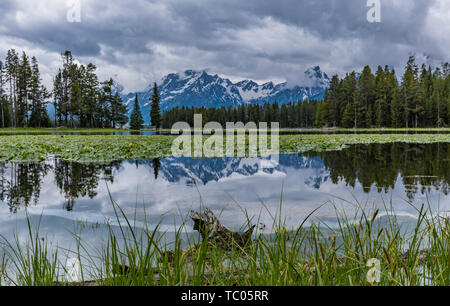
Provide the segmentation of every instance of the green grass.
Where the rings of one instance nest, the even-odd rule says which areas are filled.
[[[153,231],[146,227],[140,231],[134,226],[117,204],[113,202],[119,229],[109,228],[109,236],[106,244],[97,247],[95,252],[87,251],[93,249],[84,243],[80,236],[73,235],[78,249],[73,255],[84,260],[83,281],[74,285],[84,285],[95,279],[95,285],[114,286],[173,286],[186,285],[203,286],[207,285],[224,286],[238,285],[243,286],[361,286],[448,285],[450,281],[450,223],[448,219],[435,215],[425,205],[417,210],[418,219],[414,226],[402,230],[395,214],[386,207],[383,217],[378,209],[369,212],[357,203],[354,216],[346,216],[336,208],[338,227],[332,228],[318,221],[306,227],[307,220],[313,220],[314,212],[299,224],[297,228],[288,228],[284,223],[279,212],[273,217],[272,235],[256,232],[248,248],[243,249],[236,245],[228,253],[208,241],[202,241],[199,237],[186,235],[179,226],[171,245],[164,245],[164,233],[160,233],[158,225]],[[57,271],[64,271],[58,258],[59,253],[48,254],[48,240],[38,239],[39,233],[31,230],[32,225],[28,223],[30,236],[24,247],[18,240],[13,244],[3,241],[3,247],[7,256],[4,277],[15,285],[68,285]],[[367,264],[372,258],[380,261],[380,282],[369,282]]]
[[[131,130],[124,129],[102,128],[0,128],[0,135],[17,134],[28,134],[32,135],[37,134],[43,134],[64,133],[68,134],[73,133],[75,134],[80,133],[88,133],[86,134],[95,133],[107,133],[124,132],[128,132]]]
[[[122,160],[139,160],[160,157],[167,157],[172,155],[171,146],[175,136],[132,136],[92,135],[88,136],[76,135],[59,136],[55,135],[18,135],[14,136],[0,136],[0,161],[13,161],[17,162],[40,161],[56,156],[64,160],[86,162],[104,162]],[[450,134],[348,134],[322,135],[283,135],[279,136],[281,154],[298,153],[310,151],[341,150],[349,145],[356,144],[389,143],[399,142],[424,144],[450,141]]]
[[[0,279],[10,280],[14,285],[25,286],[29,285],[38,286],[51,286],[56,278],[58,280],[60,271],[58,267],[58,251],[51,253],[48,241],[39,232],[39,224],[33,227],[27,215],[28,242],[23,244],[15,233],[13,241],[9,241],[4,237],[0,235],[0,244],[3,248],[4,254],[2,267],[0,275]],[[9,264],[14,271],[18,271],[14,280],[9,279],[7,272]]]

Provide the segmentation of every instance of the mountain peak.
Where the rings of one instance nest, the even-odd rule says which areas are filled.
[[[206,71],[202,70],[198,70],[188,69],[190,70],[185,70],[184,72],[185,76],[194,76],[202,73]]]
[[[292,88],[286,85],[287,83],[276,84],[273,82],[268,82],[261,85],[252,80],[245,80],[235,83],[228,79],[215,74],[209,74],[207,70],[196,70],[190,69],[183,72],[169,74],[162,79],[158,85],[160,91],[161,101],[161,110],[166,111],[176,107],[193,107],[197,108],[202,107],[208,108],[215,107],[236,107],[245,104],[261,104],[278,102],[279,104],[283,104],[311,99],[323,99],[324,89],[328,86],[329,82],[328,76],[320,70],[320,67],[316,66],[306,70],[303,80],[310,85],[296,86]],[[150,104],[149,101],[153,93],[153,83],[145,91],[137,93],[145,123],[149,123]],[[121,97],[127,104],[130,110],[135,97],[136,93],[130,93],[126,95],[121,92]]]
[[[330,80],[327,74],[322,72],[320,67],[319,66],[315,66],[310,68],[305,71],[305,75],[309,81],[312,81],[312,86],[314,87],[318,87],[325,88],[329,87]]]

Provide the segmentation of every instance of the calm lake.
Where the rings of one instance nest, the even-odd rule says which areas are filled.
[[[137,161],[126,161],[107,164],[84,164],[65,162],[57,159],[38,164],[0,164],[0,234],[6,237],[27,235],[25,210],[36,223],[40,220],[41,233],[50,236],[54,244],[63,245],[71,239],[71,232],[75,229],[84,229],[90,233],[88,238],[96,241],[106,227],[106,223],[117,224],[110,196],[117,202],[138,228],[146,219],[151,228],[160,222],[162,230],[172,232],[183,221],[190,209],[199,210],[201,205],[208,207],[218,214],[225,225],[236,230],[246,225],[245,210],[255,224],[263,223],[269,232],[281,203],[283,217],[288,226],[299,226],[306,216],[323,204],[311,220],[336,227],[336,209],[352,218],[358,203],[368,209],[375,207],[391,209],[406,222],[412,222],[423,203],[444,215],[450,208],[449,185],[450,179],[450,147],[448,143],[424,145],[398,143],[394,144],[354,145],[342,151],[280,156],[278,165],[271,168],[264,168],[268,163],[260,159],[231,158],[213,159],[171,158]],[[187,231],[193,230],[188,222]]]

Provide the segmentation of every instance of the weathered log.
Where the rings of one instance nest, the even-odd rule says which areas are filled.
[[[230,251],[234,245],[244,249],[250,246],[251,237],[256,226],[252,226],[243,234],[231,231],[221,224],[218,219],[210,209],[206,208],[204,212],[202,213],[191,211],[189,215],[194,223],[193,229],[199,232],[203,240],[207,240],[208,242],[221,248],[226,251]]]

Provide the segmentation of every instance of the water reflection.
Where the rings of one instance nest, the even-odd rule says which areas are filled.
[[[427,145],[405,144],[379,144],[367,146],[361,145],[356,145],[340,152],[329,152],[318,154],[324,161],[325,169],[329,171],[332,182],[336,184],[340,181],[345,181],[349,186],[354,187],[358,181],[367,193],[372,188],[376,188],[379,193],[383,192],[387,193],[390,189],[394,189],[399,175],[403,178],[401,184],[406,187],[408,198],[412,200],[419,191],[423,195],[426,191],[441,190],[444,195],[448,195],[450,178],[450,145],[437,143]]]
[[[406,215],[414,215],[414,208],[429,200],[432,205],[442,208],[450,205],[448,198],[450,175],[449,144],[418,145],[414,144],[375,144],[371,145],[356,145],[342,151],[280,156],[279,165],[274,169],[261,169],[261,160],[233,158],[210,159],[174,158],[118,162],[107,164],[84,164],[62,161],[57,159],[40,164],[0,164],[0,199],[5,205],[0,206],[0,214],[6,206],[9,212],[16,213],[27,207],[32,212],[72,219],[82,218],[95,223],[113,215],[109,194],[130,214],[135,215],[138,220],[149,217],[155,219],[164,214],[169,217],[166,224],[173,224],[171,216],[179,220],[180,214],[203,203],[214,209],[223,210],[223,218],[232,225],[240,226],[246,222],[240,208],[248,210],[250,216],[264,215],[265,221],[270,223],[270,216],[265,209],[277,210],[280,200],[280,195],[283,190],[283,205],[288,223],[298,224],[303,217],[333,196],[344,198],[354,197],[368,199],[382,207],[381,195],[387,195],[389,202],[391,197],[397,211]],[[319,214],[322,220],[333,220],[335,213],[333,207],[321,209]],[[413,205],[405,205],[405,196]]]

